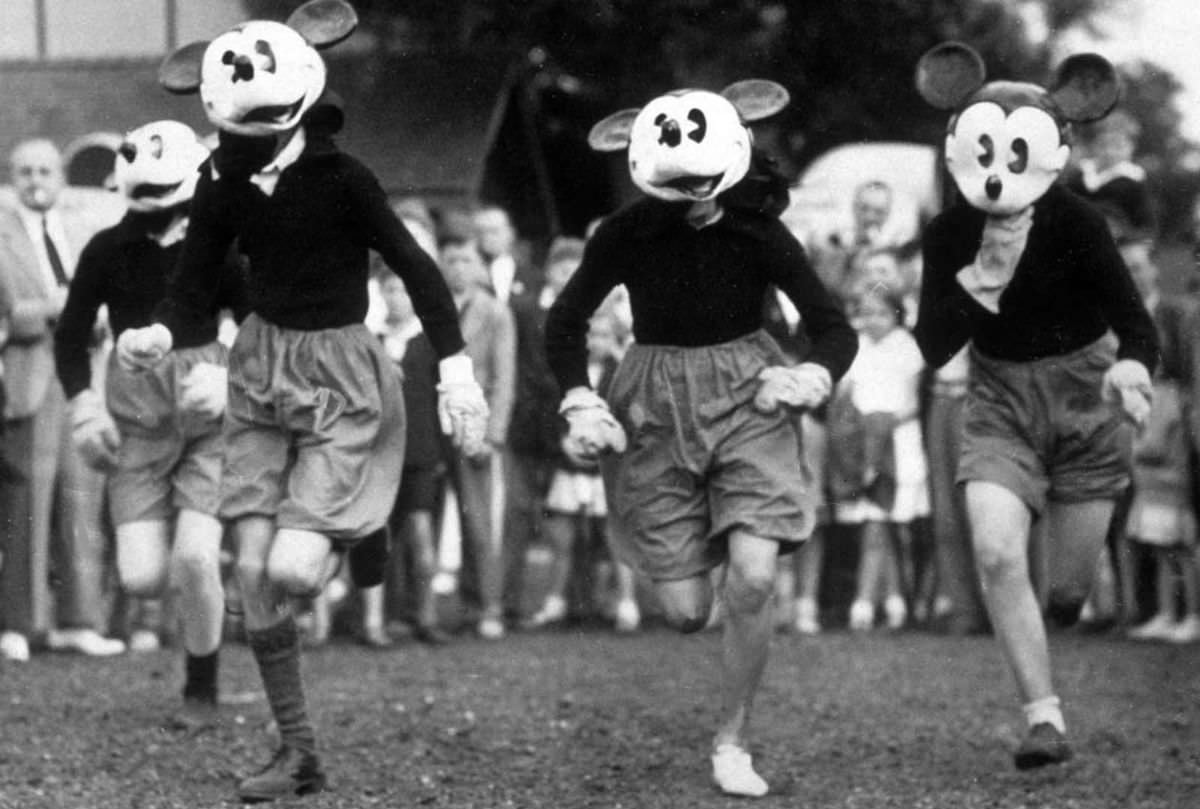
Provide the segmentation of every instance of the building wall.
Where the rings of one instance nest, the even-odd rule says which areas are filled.
[[[6,61],[53,61],[66,59],[96,61],[143,57],[158,58],[178,45],[211,36],[246,18],[246,11],[242,0],[4,0],[0,5],[0,69]]]

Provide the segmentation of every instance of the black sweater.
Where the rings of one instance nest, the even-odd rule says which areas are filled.
[[[149,237],[139,215],[130,212],[117,224],[96,234],[82,250],[55,333],[54,348],[57,372],[66,396],[71,398],[91,385],[89,349],[99,307],[107,304],[110,327],[115,338],[127,329],[150,326],[155,308],[164,297],[167,275],[176,264],[182,245],[180,241],[165,248]],[[174,330],[175,348],[185,348],[207,344],[217,338],[220,310],[229,308],[239,321],[246,312],[244,285],[237,265],[223,254],[205,270],[213,282],[214,290],[206,309],[193,309],[189,318],[180,318]]]
[[[847,369],[857,351],[857,337],[842,312],[812,271],[798,242],[775,217],[727,206],[720,221],[697,230],[684,220],[688,204],[674,204],[646,198],[618,212],[602,224],[588,244],[581,265],[551,308],[546,325],[547,358],[562,391],[588,384],[586,338],[589,317],[613,288],[624,283],[630,294],[635,339],[639,344],[693,347],[714,345],[747,335],[763,326],[763,300],[769,286],[774,284],[795,302],[814,347],[806,360],[824,366],[836,381]]]
[[[405,283],[426,334],[442,358],[463,348],[455,305],[438,268],[391,211],[384,191],[368,168],[337,149],[332,140],[310,134],[305,148],[297,161],[283,170],[270,197],[248,180],[222,174],[214,181],[210,164],[203,165],[193,201],[191,225],[165,301],[155,314],[172,332],[198,308],[206,310],[216,289],[209,269],[237,238],[239,249],[249,258],[248,296],[251,310],[268,322],[287,329],[318,330],[361,323],[367,311],[368,249],[375,249]]]
[[[981,241],[986,214],[962,202],[938,215],[926,228],[923,239],[924,273],[919,316],[914,333],[927,362],[940,368],[969,340],[985,356],[1008,361],[1028,361],[1072,352],[1096,340],[1111,328],[1120,340],[1118,357],[1138,360],[1153,374],[1158,355],[1155,327],[1099,213],[1067,189],[1056,185],[1034,204],[1033,223],[1012,280],[1000,298],[999,314],[993,314],[970,296],[956,280],[957,272],[974,261]]]

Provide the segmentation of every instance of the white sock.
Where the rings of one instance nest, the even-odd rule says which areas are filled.
[[[1022,706],[1027,725],[1031,728],[1040,723],[1050,723],[1061,733],[1065,733],[1065,723],[1060,707],[1061,703],[1059,697],[1053,695],[1030,702]]]

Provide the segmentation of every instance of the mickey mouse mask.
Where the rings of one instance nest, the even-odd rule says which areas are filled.
[[[767,80],[746,80],[729,86],[719,94],[702,90],[678,90],[658,97],[641,109],[627,109],[613,114],[596,124],[589,135],[589,144],[598,151],[617,151],[628,148],[630,173],[635,184],[647,194],[664,200],[693,202],[710,200],[742,179],[749,170],[753,137],[746,124],[769,116],[783,109],[789,101],[788,91],[780,85]]]
[[[114,167],[114,177],[118,188],[126,199],[129,209],[138,212],[150,212],[164,210],[190,200],[193,194],[200,164],[208,157],[208,151],[198,140],[193,130],[184,124],[170,120],[162,120],[147,124],[128,133],[119,147]]]
[[[342,0],[309,0],[291,15],[285,24],[271,21],[251,21],[239,24],[210,42],[190,43],[166,58],[159,72],[160,83],[170,91],[183,94],[199,91],[208,119],[222,131],[251,136],[268,136],[294,129],[325,89],[326,69],[318,49],[329,47],[350,35],[358,23],[352,6]]]
[[[974,50],[962,43],[948,42],[931,49],[918,62],[916,84],[923,98],[937,109],[957,111],[949,124],[945,142],[945,160],[951,176],[969,204],[994,216],[1008,216],[1024,210],[1046,192],[1065,167],[1071,149],[1063,136],[1068,123],[1093,121],[1105,117],[1118,102],[1119,86],[1115,71],[1105,59],[1092,53],[1073,56],[1061,63],[1051,89],[1024,82],[998,81],[984,84],[985,72],[982,60]]]

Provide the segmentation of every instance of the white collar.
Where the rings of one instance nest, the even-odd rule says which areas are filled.
[[[272,195],[281,173],[297,161],[305,149],[306,143],[305,131],[302,126],[295,133],[284,147],[270,162],[249,178],[250,182],[254,184],[268,196]],[[214,161],[209,163],[213,180],[220,180],[220,175]]]
[[[1136,182],[1143,182],[1146,178],[1145,170],[1140,166],[1130,161],[1124,161],[1102,170],[1098,169],[1094,160],[1090,159],[1082,159],[1079,164],[1083,185],[1090,192],[1094,192],[1112,180],[1120,178],[1127,178]]]

